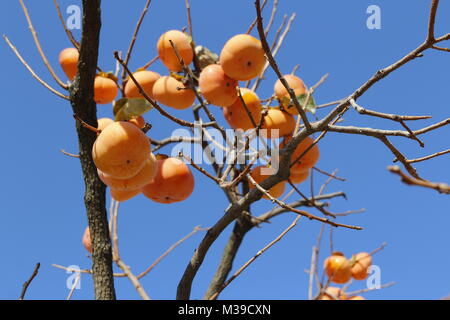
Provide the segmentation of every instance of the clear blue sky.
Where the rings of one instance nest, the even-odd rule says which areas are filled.
[[[28,299],[64,299],[68,293],[65,272],[51,267],[52,263],[90,268],[90,260],[80,242],[87,221],[84,210],[82,176],[78,160],[64,156],[59,149],[77,153],[77,143],[70,105],[36,83],[3,42],[0,46],[2,75],[0,82],[4,122],[0,127],[2,180],[0,196],[0,246],[2,253],[0,299],[16,299],[36,262],[41,262],[41,270],[28,291]],[[379,141],[366,137],[330,134],[320,143],[321,155],[318,167],[329,172],[337,168],[347,182],[332,182],[327,191],[346,191],[349,200],[335,199],[330,210],[338,212],[365,207],[367,213],[341,218],[342,222],[364,226],[364,231],[334,230],[334,247],[348,255],[361,251],[370,251],[387,241],[388,246],[374,257],[374,263],[381,267],[383,284],[395,280],[395,287],[366,294],[367,299],[438,299],[450,293],[449,227],[450,223],[449,198],[433,191],[404,185],[385,169],[394,157]],[[377,70],[394,62],[425,40],[429,1],[354,0],[350,1],[296,1],[280,0],[275,28],[279,25],[283,14],[297,13],[297,18],[277,58],[282,72],[289,73],[296,63],[300,65],[298,74],[310,86],[327,72],[330,76],[315,95],[318,104],[333,101],[351,93]],[[169,205],[156,204],[141,196],[122,204],[120,216],[121,255],[136,273],[144,269],[173,243],[191,231],[195,225],[210,226],[222,215],[227,204],[224,194],[209,180],[195,172],[196,190],[186,202]],[[430,114],[433,119],[411,124],[415,129],[449,117],[450,54],[442,52],[430,51],[371,88],[358,103],[378,111],[415,115]],[[222,299],[306,299],[308,278],[304,270],[309,267],[311,247],[315,243],[320,224],[302,219],[299,226],[261,257],[223,292]],[[209,1],[191,0],[195,41],[218,52],[230,36],[245,32],[255,15],[253,1]],[[126,50],[144,1],[102,1],[103,20],[99,62],[105,70],[114,70],[113,50]],[[153,0],[129,66],[133,69],[141,66],[156,55],[156,42],[160,34],[169,29],[180,29],[187,24],[183,0]],[[202,236],[200,232],[179,247],[141,282],[151,297],[157,299],[174,299],[177,283]],[[39,58],[18,1],[8,0],[0,3],[0,31],[7,34],[38,74],[51,83],[51,78]],[[48,59],[63,78],[57,60],[59,51],[70,45],[59,23],[51,0],[41,1],[26,1]],[[236,259],[235,270],[280,233],[293,220],[294,214],[287,214],[248,234]],[[412,158],[448,149],[450,127],[422,136],[426,146],[423,150],[413,141],[393,139],[394,143]],[[201,298],[216,267],[230,230],[228,228],[211,249],[193,285],[192,298]],[[422,176],[434,181],[450,181],[449,156],[416,165]],[[149,136],[159,139],[169,135],[175,126],[151,111],[145,118],[154,125]],[[345,115],[345,124],[398,129],[395,124],[365,117],[350,111]],[[441,0],[436,29],[437,35],[450,31],[450,3]],[[382,30],[368,30],[366,8],[373,3],[382,9]],[[117,296],[121,299],[140,298],[126,278],[116,279]],[[82,275],[81,289],[75,292],[74,299],[92,299],[93,291],[90,275]],[[275,75],[270,71],[258,94],[265,98],[270,96]],[[270,202],[263,200],[252,209],[255,215],[272,208]],[[98,109],[99,116],[111,116],[111,105],[100,105]],[[63,10],[72,4],[81,4],[76,0],[60,0]],[[325,241],[321,253],[321,263],[330,250]],[[316,174],[315,192],[326,178]],[[191,112],[175,112],[177,116],[192,120]],[[167,73],[159,62],[152,67],[155,72]],[[365,283],[355,283],[351,289],[363,288]],[[217,116],[224,123],[219,109],[213,109]],[[309,185],[303,185],[302,190],[309,195]],[[265,13],[267,24],[270,8]],[[317,113],[323,117],[327,109]]]

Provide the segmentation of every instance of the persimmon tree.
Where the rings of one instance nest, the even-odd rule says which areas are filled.
[[[315,166],[320,155],[319,142],[330,132],[364,136],[378,140],[392,153],[399,165],[389,166],[388,170],[399,176],[404,183],[433,189],[440,193],[449,194],[450,188],[448,184],[429,181],[419,174],[412,164],[448,154],[449,150],[410,160],[392,141],[392,136],[416,141],[422,147],[420,136],[449,124],[450,118],[413,131],[407,123],[427,119],[430,115],[404,115],[383,113],[363,107],[357,102],[373,85],[429,50],[450,51],[440,44],[450,39],[450,33],[436,36],[434,27],[440,0],[431,0],[426,37],[422,43],[399,60],[380,70],[347,97],[317,106],[314,97],[316,89],[328,78],[326,74],[314,85],[308,86],[295,74],[296,68],[289,74],[282,73],[275,58],[288,34],[295,16],[284,20],[274,35],[272,45],[268,41],[279,2],[275,0],[267,24],[262,16],[268,0],[255,0],[255,18],[247,31],[230,38],[219,55],[196,43],[192,28],[190,3],[186,0],[188,27],[186,31],[172,30],[162,35],[157,45],[158,56],[133,73],[128,66],[141,25],[152,1],[147,0],[125,55],[115,51],[117,66],[115,74],[105,73],[99,64],[98,53],[101,22],[100,0],[83,0],[82,36],[78,43],[66,27],[56,0],[55,5],[69,39],[74,47],[61,52],[60,63],[70,82],[61,81],[46,57],[23,0],[19,0],[41,58],[59,88],[55,88],[37,75],[8,38],[4,39],[22,63],[43,86],[69,103],[73,110],[79,147],[78,157],[82,168],[85,187],[84,201],[89,225],[82,241],[92,254],[92,268],[81,272],[92,274],[96,299],[115,299],[114,277],[128,277],[143,299],[151,299],[139,281],[175,247],[198,231],[206,231],[187,265],[176,290],[176,299],[190,299],[193,282],[212,245],[228,226],[234,224],[204,299],[214,299],[258,257],[277,243],[302,219],[308,219],[324,226],[361,230],[361,227],[340,222],[338,217],[356,212],[352,210],[342,213],[332,212],[325,201],[344,196],[343,192],[325,193],[326,186],[334,179],[342,180],[335,172],[327,173]],[[151,200],[166,203],[186,200],[195,185],[191,170],[199,171],[205,180],[223,191],[229,202],[224,214],[208,229],[197,227],[184,238],[178,241],[151,266],[139,274],[132,273],[131,268],[120,258],[117,219],[119,202],[128,200],[141,192]],[[318,280],[318,243],[311,259],[309,299],[361,299],[357,293],[349,294],[343,289],[328,286],[331,282],[345,284],[352,278],[359,280],[365,279],[374,253],[382,248],[354,255],[349,260],[337,251],[325,261],[326,282]],[[290,226],[230,276],[236,255],[247,232],[288,211],[297,216]],[[200,139],[173,135],[161,140],[151,139],[151,128],[156,122],[146,123],[142,115],[150,111],[173,122],[173,128],[186,128],[200,131]],[[154,156],[156,152],[179,143],[198,144],[210,158],[211,165],[200,164],[181,151],[176,157]],[[358,126],[356,122],[342,126],[344,114],[352,109],[362,115],[396,122],[400,129],[388,130]],[[330,177],[315,196],[307,197],[297,185],[306,182],[312,170]],[[256,93],[268,67],[273,69],[278,78],[273,93]],[[262,198],[268,200],[276,206],[256,216],[250,207]],[[111,104],[114,120],[97,119],[97,104]],[[224,120],[237,133],[231,138],[210,109],[222,107]],[[226,153],[220,157],[211,152],[212,146],[220,144],[209,132],[209,128],[216,130],[226,143],[220,147]],[[168,69],[167,75],[162,76],[148,69],[158,57]],[[192,109],[193,122],[172,115],[170,109]],[[109,219],[106,208],[106,186],[111,190],[112,202]],[[289,188],[288,196],[294,195],[299,199],[288,204],[282,195]],[[318,118],[314,111],[324,108],[331,109],[324,117]],[[263,144],[265,153],[253,148],[251,141]],[[113,274],[113,262],[124,272]],[[317,292],[313,293],[313,283],[317,280]],[[115,100],[119,92],[123,97]]]

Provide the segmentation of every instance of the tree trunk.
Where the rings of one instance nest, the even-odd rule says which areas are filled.
[[[76,127],[79,144],[79,153],[85,186],[84,200],[87,213],[93,250],[93,263],[92,267],[95,293],[95,298],[99,300],[108,300],[115,299],[115,294],[112,264],[112,251],[105,205],[106,198],[105,194],[106,188],[97,175],[97,170],[92,159],[92,147],[96,137],[95,133],[85,128],[77,120]],[[82,37],[80,47],[80,55],[78,65],[78,73],[70,89],[70,98],[73,112],[90,125],[97,127],[97,111],[96,104],[93,99],[94,93],[94,80],[96,73],[101,23],[100,0],[83,0],[83,18]]]

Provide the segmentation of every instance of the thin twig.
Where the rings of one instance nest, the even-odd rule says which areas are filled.
[[[288,232],[296,226],[298,221],[300,218],[300,216],[297,216],[294,220],[280,235],[259,251],[241,267],[222,285],[218,291],[209,298],[209,300],[215,300],[218,295],[235,279],[252,263],[260,256],[283,238]]]
[[[157,55],[144,65],[142,68],[145,69],[149,68],[151,65],[159,59],[159,56]]]
[[[4,39],[8,45],[12,50],[20,61],[27,69],[34,78],[46,88],[53,93],[62,98],[69,101],[69,97],[61,93],[55,89],[51,87],[48,83],[41,79],[34,71],[24,59],[21,55],[17,49],[10,41],[6,35],[2,35]]]
[[[72,32],[68,29],[64,19],[61,12],[60,7],[57,1],[58,0],[53,0],[58,16],[65,31],[69,39],[69,40],[76,49],[79,50],[80,46],[80,45],[75,39]]]
[[[315,220],[323,222],[335,227],[343,227],[356,230],[362,230],[362,228],[358,226],[346,225],[337,223],[328,219],[315,216],[305,211],[300,210],[293,208],[289,206],[283,202],[273,197],[268,191],[263,188],[252,178],[250,174],[247,174],[247,178],[249,181],[251,183],[260,191],[268,197],[271,201],[276,203],[280,206],[294,213],[298,214],[307,218],[311,220]]]
[[[139,31],[142,23],[148,11],[149,6],[151,2],[151,0],[147,0],[147,1],[139,18],[135,29],[128,49],[124,60],[124,64],[128,66],[131,56],[137,37]],[[125,70],[123,70],[122,73],[122,80],[125,80],[127,74]]]
[[[54,71],[47,59],[44,53],[39,40],[36,32],[32,23],[28,10],[23,1],[24,0],[19,0],[21,6],[24,12],[31,33],[35,43],[37,49],[45,65],[54,79],[63,89],[68,90],[68,86],[64,83],[59,78]]]
[[[397,166],[389,166],[388,169],[389,171],[398,175],[401,177],[402,182],[409,185],[415,185],[433,189],[439,192],[440,193],[446,194],[450,194],[450,185],[448,185],[444,183],[436,183],[425,180],[420,180],[413,177],[411,177],[402,172],[400,168]]]
[[[25,295],[28,288],[31,283],[36,276],[37,276],[39,268],[40,268],[40,263],[37,263],[34,268],[33,272],[30,277],[23,285],[21,293],[19,297],[19,300],[24,300]]]
[[[145,276],[152,270],[169,254],[177,247],[195,234],[199,231],[205,231],[209,229],[207,228],[201,228],[200,226],[196,226],[191,232],[181,239],[169,247],[167,251],[165,252],[154,261],[150,266],[137,276],[138,280]]]
[[[60,149],[60,152],[67,156],[77,158],[81,157],[79,155],[70,153],[65,151],[64,149]]]
[[[312,169],[317,171],[322,174],[332,178],[333,179],[340,180],[338,181],[343,181],[343,182],[347,180],[344,178],[339,177],[331,173],[329,173],[320,169],[316,167],[313,167]]]
[[[378,290],[390,287],[396,284],[394,283],[396,282],[389,282],[389,283],[382,285],[379,287],[367,288],[353,291],[347,292],[346,293],[347,296],[352,296],[376,290]]]
[[[301,117],[307,131],[311,131],[311,126],[307,117],[304,109],[300,105],[298,99],[296,98],[294,90],[291,88],[281,73],[268,45],[267,40],[265,36],[262,21],[261,8],[260,4],[260,0],[255,1],[257,16],[257,27],[261,42],[263,48],[266,54],[266,56],[272,68],[275,72],[283,85],[289,93],[290,97],[298,111]]]
[[[71,299],[76,288],[78,284],[81,279],[81,273],[77,273],[73,284],[71,289],[66,299],[67,300],[71,300]]]
[[[443,151],[432,154],[424,157],[413,159],[408,159],[407,162],[410,163],[414,163],[428,160],[442,155],[448,154],[450,153],[450,149]]]
[[[118,219],[118,208],[120,202],[116,201],[116,205],[114,211],[112,215],[113,221],[113,233],[112,237],[113,241],[113,260],[116,264],[124,273],[129,279],[135,288],[136,290],[143,300],[150,300],[150,298],[144,289],[138,278],[132,273],[130,267],[124,263],[121,259],[119,254],[118,237],[118,231],[117,233],[118,225],[117,221]]]

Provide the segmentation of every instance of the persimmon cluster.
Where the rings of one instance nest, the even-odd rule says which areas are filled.
[[[126,201],[141,193],[153,201],[164,203],[181,201],[189,197],[194,188],[194,178],[188,166],[181,159],[156,156],[151,152],[150,141],[143,130],[146,124],[142,114],[150,109],[124,117],[118,117],[118,111],[125,101],[149,98],[164,106],[178,110],[183,110],[192,106],[199,95],[204,103],[214,105],[222,109],[224,119],[233,130],[259,130],[263,138],[274,139],[281,137],[279,148],[283,148],[288,143],[296,128],[298,112],[287,90],[279,80],[274,83],[273,94],[269,101],[279,101],[276,107],[263,106],[261,100],[253,90],[239,86],[241,81],[248,81],[257,77],[261,77],[267,64],[265,53],[260,41],[249,34],[238,34],[228,40],[223,47],[219,56],[212,54],[213,60],[206,64],[195,64],[195,73],[188,67],[194,61],[196,52],[190,37],[181,31],[169,30],[160,36],[156,46],[159,59],[168,70],[167,76],[141,67],[121,84],[123,98],[114,102],[119,92],[118,79],[111,73],[98,72],[94,82],[94,101],[99,104],[108,104],[113,102],[115,119],[103,118],[98,120],[98,136],[91,152],[100,178],[110,189],[111,196],[118,201]],[[310,170],[319,159],[319,149],[308,136],[297,147],[291,157],[290,182],[301,183],[308,178]],[[76,48],[66,48],[60,54],[60,65],[70,81],[76,76],[79,53]],[[303,81],[297,76],[291,74],[283,76],[297,97],[307,94],[307,89]],[[284,193],[286,181],[282,181],[268,190],[264,198],[279,197]],[[258,184],[267,178],[262,169],[269,166],[256,166],[249,173]],[[255,188],[254,184],[249,183],[250,188]]]
[[[353,278],[355,280],[365,280],[368,276],[369,267],[372,265],[372,256],[366,252],[361,252],[354,255],[349,259],[346,258],[342,252],[333,252],[332,255],[327,258],[324,263],[324,269],[330,281],[339,284],[345,284]],[[333,287],[328,287],[326,291],[318,298],[321,300],[364,300],[364,298],[360,296],[347,297],[341,288]]]

